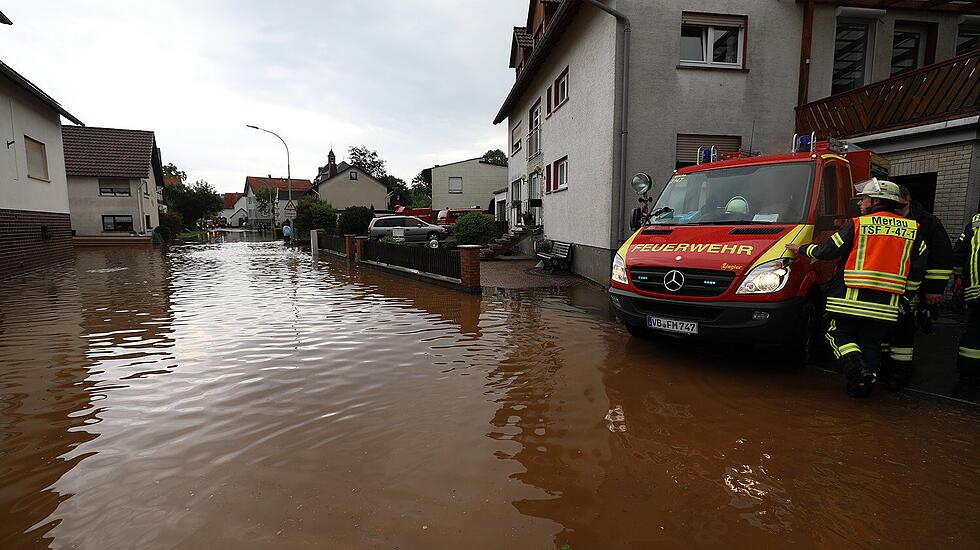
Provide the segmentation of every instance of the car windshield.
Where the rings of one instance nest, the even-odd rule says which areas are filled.
[[[740,224],[744,223],[793,224],[803,223],[807,214],[814,167],[813,162],[797,162],[743,166],[673,175],[651,211],[649,224],[658,225]]]

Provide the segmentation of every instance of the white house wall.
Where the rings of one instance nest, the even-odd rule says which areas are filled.
[[[508,168],[482,162],[478,158],[432,168],[432,208],[437,211],[446,208],[465,208],[476,206],[486,209],[492,199],[493,192],[507,185],[508,181]],[[462,193],[449,193],[449,180],[453,177],[462,177]]]
[[[48,106],[10,83],[4,78],[0,78],[0,177],[0,209],[61,213],[69,213],[69,204],[60,116]],[[25,135],[44,144],[47,162],[48,181],[28,177]]]
[[[518,179],[524,179],[521,200],[526,204],[528,175],[563,157],[568,156],[569,183],[567,190],[542,195],[542,218],[547,238],[598,248],[609,248],[610,236],[611,182],[613,177],[616,46],[616,24],[614,19],[589,6],[583,5],[579,14],[543,65],[537,71],[536,77],[512,110],[507,125],[508,153],[511,149],[510,132],[520,120],[524,142],[521,150],[509,158],[508,185]],[[541,155],[528,161],[526,137],[529,127],[529,110],[540,98],[542,106]],[[547,117],[547,89],[567,66],[569,70],[569,97],[566,103]]]
[[[68,177],[68,185],[71,209],[70,213],[72,229],[80,236],[105,236],[120,235],[120,232],[107,232],[103,230],[102,215],[129,215],[133,217],[133,227],[135,232],[149,232],[160,223],[155,190],[152,186],[154,181],[151,170],[151,176],[146,179],[149,191],[149,198],[144,191],[141,179],[129,179],[130,197],[100,196],[100,177]],[[146,227],[145,216],[150,215],[150,226]]]
[[[319,198],[328,203],[338,210],[353,206],[373,207],[378,210],[383,210],[387,208],[387,188],[363,172],[355,169],[350,169],[358,172],[358,180],[350,180],[348,171],[343,172],[319,185]]]

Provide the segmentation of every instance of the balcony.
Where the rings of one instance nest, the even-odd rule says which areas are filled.
[[[980,114],[978,99],[980,93],[980,49],[856,89],[796,107],[796,132],[801,133],[815,132],[821,136],[848,138],[913,127],[967,117]]]
[[[532,128],[526,136],[527,150],[526,148],[527,161],[529,161],[541,154],[541,125],[539,124]]]

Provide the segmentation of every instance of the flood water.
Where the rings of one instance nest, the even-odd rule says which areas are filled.
[[[864,402],[845,398],[841,379],[814,369],[790,370],[769,351],[754,358],[742,350],[636,341],[617,325],[590,312],[600,291],[582,288],[553,293],[476,297],[330,259],[319,260],[275,242],[194,244],[161,250],[80,250],[71,264],[0,283],[0,548],[460,548],[465,549],[767,547],[779,548],[918,547],[975,548],[980,535],[980,413],[946,403],[883,392]]]

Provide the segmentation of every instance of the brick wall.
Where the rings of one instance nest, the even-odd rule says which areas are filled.
[[[971,185],[970,177],[974,143],[969,142],[897,152],[884,155],[890,162],[889,176],[898,176],[937,173],[934,214],[940,218],[951,237],[958,236],[965,223],[966,217],[976,214],[977,204],[967,204],[967,198]],[[973,181],[972,186],[978,186],[980,182]]]
[[[71,230],[69,214],[0,209],[0,277],[5,277],[72,259],[73,255]],[[49,240],[42,239],[42,227],[47,227],[51,235]]]

